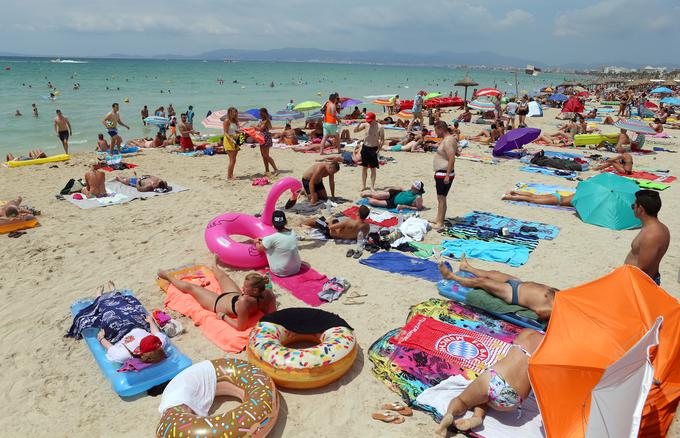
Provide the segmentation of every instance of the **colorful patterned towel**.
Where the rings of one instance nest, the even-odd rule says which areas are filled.
[[[538,245],[538,238],[530,235],[504,236],[499,234],[502,229],[490,229],[482,227],[457,223],[439,232],[451,238],[462,239],[468,239],[479,240],[502,243],[527,247],[531,253]]]
[[[567,171],[549,168],[531,165],[521,167],[520,170],[525,172],[542,174],[544,175],[560,177],[569,179],[570,178],[576,178],[578,174],[574,171]]]
[[[438,321],[422,315],[416,315],[402,328],[401,332],[392,338],[391,342],[398,345],[424,351],[428,354],[440,357],[455,366],[470,369],[479,374],[492,365],[507,354],[510,344],[480,333],[475,332]]]
[[[560,228],[548,224],[523,220],[499,215],[493,213],[478,211],[474,211],[463,217],[463,224],[496,231],[499,231],[505,228],[511,233],[516,235],[520,234],[526,236],[534,236],[539,239],[552,240],[558,236]]]

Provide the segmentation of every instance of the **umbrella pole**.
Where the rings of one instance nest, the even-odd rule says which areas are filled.
[[[464,109],[467,105],[467,92],[468,88],[469,87],[465,86],[464,97]]]

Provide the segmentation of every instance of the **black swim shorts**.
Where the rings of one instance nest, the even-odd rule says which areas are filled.
[[[58,136],[61,141],[65,141],[69,139],[69,132],[68,130],[58,131]]]
[[[362,164],[361,162],[362,167],[373,168],[379,168],[378,153],[378,147],[371,147],[363,146],[361,149],[361,156]]]
[[[445,183],[445,179],[447,174],[445,170],[443,171],[439,171],[435,172],[434,178],[435,182],[436,192],[438,196],[447,196],[450,189],[453,183],[455,176],[455,172],[451,172],[449,183]]]
[[[322,182],[317,182],[319,183],[315,183],[314,188],[313,186],[314,192],[319,196],[321,192],[325,192],[325,187]],[[308,179],[304,178],[301,180],[305,192],[307,195],[311,195],[312,193],[310,189],[310,184],[309,186],[310,180]]]

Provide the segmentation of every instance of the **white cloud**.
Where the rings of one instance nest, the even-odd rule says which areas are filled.
[[[502,27],[511,28],[525,25],[530,24],[534,22],[534,15],[524,10],[520,9],[516,9],[514,10],[508,11],[502,19],[498,21],[498,25]]]

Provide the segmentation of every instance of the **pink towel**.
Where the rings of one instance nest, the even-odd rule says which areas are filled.
[[[116,371],[118,372],[139,371],[152,365],[153,364],[144,362],[138,358],[134,357],[126,360],[121,367]]]
[[[329,280],[327,276],[319,273],[306,264],[303,264],[299,273],[288,277],[278,277],[272,273],[267,269],[260,271],[269,273],[271,280],[279,286],[291,292],[293,296],[301,300],[310,306],[317,307],[325,303],[317,295],[323,288],[324,283]]]

